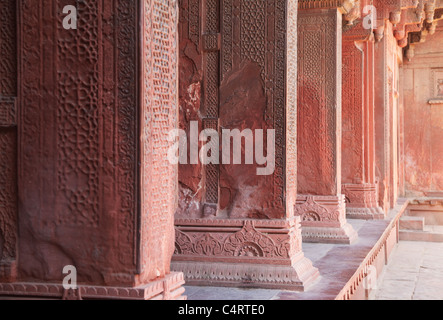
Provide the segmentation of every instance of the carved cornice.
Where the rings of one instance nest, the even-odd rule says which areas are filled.
[[[428,35],[434,34],[437,28],[439,21],[443,20],[443,0],[429,0],[429,2],[432,2],[432,5],[423,5],[423,11],[429,10],[428,11],[420,24],[406,26],[405,33],[405,38],[401,40],[404,43],[399,43],[399,45],[405,48],[404,53],[408,61],[411,61],[415,54],[415,45],[425,43]],[[431,15],[430,8],[434,9],[433,10]],[[432,15],[432,21],[429,20]]]

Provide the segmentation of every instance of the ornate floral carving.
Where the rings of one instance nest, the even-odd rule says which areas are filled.
[[[306,212],[302,217],[302,221],[307,222],[312,222],[321,221],[321,219],[319,215],[317,213],[313,212]]]
[[[315,202],[314,197],[312,196],[308,196],[306,201],[301,205],[297,205],[295,208],[295,214],[296,216],[300,216],[302,217],[302,221],[321,221],[325,219],[329,214],[329,210]]]
[[[176,230],[176,246],[175,255],[182,255],[213,256],[238,257],[245,257],[249,258],[253,257],[272,258],[278,257],[285,258],[289,258],[291,254],[295,254],[294,250],[301,250],[295,240],[295,235],[286,235],[284,238],[278,237],[273,240],[270,235],[258,231],[254,225],[254,221],[245,221],[243,228],[239,231],[235,233],[230,233],[214,228],[214,232],[195,232]]]
[[[205,234],[204,236],[198,239],[194,245],[195,251],[196,254],[205,255],[218,255],[222,253],[223,251],[223,246],[220,242],[219,240],[218,240],[210,234]]]
[[[239,232],[229,237],[224,244],[225,252],[234,256],[250,256],[252,255],[256,257],[271,257],[275,255],[275,246],[274,242],[270,238],[263,234],[257,231],[254,226],[252,220],[245,223],[244,228]]]
[[[193,250],[193,246],[191,238],[184,233],[178,230],[176,230],[175,250],[175,254],[177,255],[182,254],[192,254]]]

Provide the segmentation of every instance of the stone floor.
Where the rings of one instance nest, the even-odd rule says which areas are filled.
[[[401,241],[396,249],[391,256],[390,261],[380,278],[374,300],[443,300],[443,243],[419,242],[411,242]]]
[[[380,278],[376,290],[371,296],[371,300],[443,300],[443,243],[413,242],[401,241],[391,256],[390,261]],[[287,300],[310,299],[334,299],[333,294],[338,290],[334,288],[334,269],[329,269],[329,275],[324,273],[321,280],[312,288],[304,293],[273,290],[203,287],[186,287],[186,294],[189,300],[278,300],[283,299]],[[331,258],[327,259],[327,255],[333,255],[336,250],[343,250],[343,246],[316,244],[304,244],[304,250],[306,254],[320,270],[327,271],[327,264],[331,263]],[[374,222],[351,221],[355,229],[359,230],[363,226],[374,225]],[[367,235],[361,234],[360,244],[366,242],[370,242]],[[339,288],[341,282],[339,278],[336,284]],[[342,272],[346,273],[345,267]]]

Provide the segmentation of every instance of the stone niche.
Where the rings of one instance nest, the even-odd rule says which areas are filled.
[[[268,129],[275,129],[275,172],[267,176],[257,176],[257,165],[180,165],[179,170],[179,208],[176,214],[176,249],[172,265],[174,271],[184,271],[187,283],[205,285],[227,285],[284,288],[302,290],[309,286],[318,275],[317,271],[303,254],[301,247],[300,220],[294,216],[297,188],[296,126],[297,108],[297,0],[254,1],[246,0],[182,0],[180,4],[179,44],[180,64],[179,72],[180,126],[190,138],[193,123],[198,123],[199,130],[210,128],[220,133],[224,129],[252,130],[261,129],[265,131],[264,140]],[[241,159],[245,159],[244,144]]]
[[[71,265],[77,268],[79,289],[73,296],[79,298],[176,299],[182,296],[183,274],[170,272],[170,262],[174,246],[173,216],[176,208],[177,168],[166,161],[168,131],[177,127],[176,105],[177,49],[177,10],[175,1],[133,0],[99,1],[40,0],[17,1],[0,1],[0,10],[8,19],[1,19],[0,43],[1,47],[0,146],[0,179],[7,179],[0,187],[0,208],[0,295],[57,297],[68,296],[62,286],[64,266]],[[63,29],[63,7],[77,3],[78,30]],[[19,42],[15,35],[16,21],[20,21],[18,28]],[[13,59],[20,58],[19,69]],[[15,135],[15,120],[20,138]],[[16,91],[13,83],[20,78]],[[151,72],[161,67],[161,74]],[[17,166],[18,178],[14,173]]]

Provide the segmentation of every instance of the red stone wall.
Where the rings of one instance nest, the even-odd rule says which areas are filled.
[[[399,66],[402,61],[402,50],[398,47],[397,40],[393,37],[392,25],[389,21],[385,21],[385,35],[382,40],[375,45],[375,57],[376,61],[375,72],[375,132],[376,154],[376,178],[379,182],[379,199],[380,205],[385,211],[394,206],[399,194],[399,148],[398,143],[399,125],[399,115],[398,111],[399,107]]]
[[[422,197],[443,196],[443,101],[437,102],[443,99],[443,91],[439,82],[443,80],[443,29],[440,25],[435,34],[427,36],[426,43],[422,44],[418,43],[415,47],[416,56],[409,62],[405,62],[402,72],[405,115],[404,114],[405,130],[405,187],[407,196]]]

